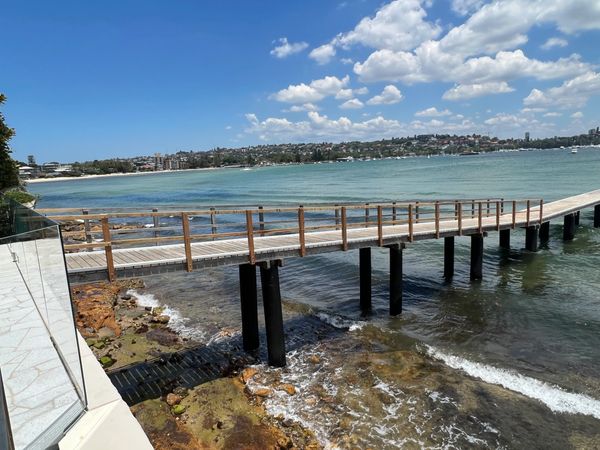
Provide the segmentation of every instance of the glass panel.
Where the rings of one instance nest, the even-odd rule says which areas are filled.
[[[0,306],[0,365],[2,369],[2,378],[15,448],[44,448],[57,442],[69,425],[83,412],[86,405],[85,390],[76,332],[59,228],[55,223],[19,205],[11,205],[10,217],[11,231],[21,233],[0,239],[0,296],[3,300]]]

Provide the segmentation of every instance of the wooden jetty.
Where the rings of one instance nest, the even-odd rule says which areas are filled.
[[[454,240],[456,236],[471,236],[470,278],[474,280],[482,278],[484,238],[491,232],[498,232],[500,247],[510,248],[510,231],[518,227],[526,230],[526,250],[536,252],[539,244],[549,241],[549,224],[552,219],[564,218],[564,240],[573,240],[581,209],[594,207],[594,227],[600,227],[600,189],[544,204],[543,199],[527,199],[511,200],[500,198],[473,199],[286,207],[214,208],[202,210],[103,211],[99,212],[71,208],[37,210],[64,225],[62,234],[69,277],[73,283],[142,276],[182,270],[191,271],[205,267],[239,265],[243,341],[246,351],[254,351],[259,347],[257,312],[257,287],[256,266],[260,268],[269,360],[270,365],[285,366],[285,347],[278,270],[285,258],[304,257],[321,253],[359,249],[360,283],[360,308],[367,313],[371,307],[371,247],[387,247],[390,254],[390,315],[396,315],[402,312],[402,251],[408,243],[421,240],[444,239],[444,277],[451,279],[454,273]]]

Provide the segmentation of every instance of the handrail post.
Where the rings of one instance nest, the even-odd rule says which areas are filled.
[[[258,205],[259,215],[259,234],[260,236],[264,236],[265,233],[264,232],[265,228],[263,207],[261,204],[259,207]]]
[[[369,224],[369,220],[370,212],[369,203],[365,203],[365,228],[368,228]]]
[[[475,216],[475,200],[472,200],[471,205],[471,218],[474,218]]]
[[[408,209],[408,236],[409,242],[413,242],[413,205],[409,202]]]
[[[500,201],[496,201],[496,225],[497,231],[500,231],[500,210],[501,206],[500,205]]]
[[[84,219],[84,228],[86,243],[92,243],[92,237],[90,224],[89,219]],[[82,213],[84,215],[88,215],[90,210],[84,209],[83,208]],[[91,251],[95,250],[91,247],[87,249],[87,251]]]
[[[543,206],[544,202],[543,199],[540,199],[539,212],[539,224],[542,225],[543,221]]]
[[[482,232],[482,202],[478,202],[478,224],[479,234],[483,233]]]
[[[416,200],[414,208],[415,222],[418,223],[419,223],[419,219],[420,215],[419,210],[419,202],[417,201]]]
[[[516,227],[516,210],[517,204],[516,200],[513,200],[512,203],[512,229],[515,229]]]
[[[193,269],[193,264],[191,247],[191,243],[189,221],[188,213],[182,212],[181,215],[182,224],[184,241],[184,245],[186,261],[186,271],[190,273]]]
[[[382,209],[383,209],[381,205],[377,205],[377,217],[378,237],[378,244],[381,248],[383,245],[383,222],[382,218],[383,214]]]
[[[334,206],[334,212],[335,220],[336,230],[339,230],[340,219],[339,216],[340,212],[338,208],[339,206],[340,205],[336,204]]]
[[[489,217],[490,213],[490,199],[487,199],[486,206],[486,217]]]
[[[346,207],[341,207],[341,211],[342,241],[342,247],[343,251],[347,251],[348,250],[347,229],[347,224]]]
[[[502,198],[500,199],[501,203],[501,212],[503,215],[504,211],[504,198]]]
[[[153,213],[155,213],[159,212],[158,211],[157,207],[152,209],[154,236],[156,240],[159,237],[160,233],[158,230],[159,226],[160,226],[158,217]],[[156,246],[160,245],[158,239],[155,243]]]
[[[249,255],[249,262],[254,265],[256,262],[254,246],[254,235],[252,215],[252,211],[246,209],[246,217],[247,239]]]
[[[527,200],[527,204],[526,221],[526,226],[529,227],[530,221],[530,200]]]
[[[298,222],[300,250],[300,257],[304,257],[306,253],[305,240],[305,223],[304,210],[301,205],[298,210]]]
[[[458,232],[461,237],[462,235],[462,202],[458,202]]]
[[[213,207],[210,208],[211,213],[210,217],[211,227],[211,232],[213,236],[212,238],[214,241],[215,237],[214,235],[217,234],[217,228],[216,219],[215,208]]]
[[[397,219],[397,214],[396,201],[392,202],[392,224],[395,225],[397,224],[395,223]]]
[[[439,225],[440,217],[440,208],[439,201],[435,201],[435,230],[436,238],[437,240],[440,236],[440,223]]]
[[[115,270],[113,257],[112,250],[112,245],[110,232],[108,220],[108,217],[103,217],[101,220],[105,253],[107,268],[108,278],[110,282],[115,281]]]

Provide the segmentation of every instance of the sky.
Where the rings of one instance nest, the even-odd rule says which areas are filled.
[[[522,137],[527,130],[534,137],[580,134],[600,125],[600,0],[318,0],[254,1],[148,0],[66,1],[0,0],[0,91],[8,97],[2,109],[8,124],[17,130],[12,145],[15,158],[23,160],[32,153],[39,162],[57,161],[66,162],[272,143],[367,140],[432,133],[481,134],[503,137]]]

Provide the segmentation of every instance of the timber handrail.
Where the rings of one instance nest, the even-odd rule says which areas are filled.
[[[422,224],[433,223],[435,238],[440,238],[449,222],[457,222],[459,235],[463,234],[465,228],[483,232],[484,222],[489,226],[489,218],[494,218],[494,228],[499,230],[502,225],[516,227],[517,222],[522,224],[525,216],[527,225],[543,223],[543,199],[506,200],[502,198],[485,198],[481,199],[367,203],[323,206],[277,207],[258,206],[245,209],[224,209],[210,208],[202,210],[164,211],[159,210],[93,214],[87,208],[79,215],[54,215],[50,217],[61,222],[67,229],[63,231],[64,247],[66,251],[89,251],[101,248],[105,254],[110,277],[114,277],[114,262],[113,251],[115,247],[168,244],[183,245],[185,252],[185,270],[193,270],[192,244],[197,241],[243,238],[247,239],[249,263],[256,263],[255,239],[286,234],[298,236],[297,246],[300,257],[307,254],[306,234],[319,231],[338,233],[343,251],[349,248],[348,231],[376,227],[378,246],[386,245],[386,227],[406,227],[407,241],[413,241]],[[259,221],[254,221],[254,213]],[[539,214],[536,218],[533,211]]]

